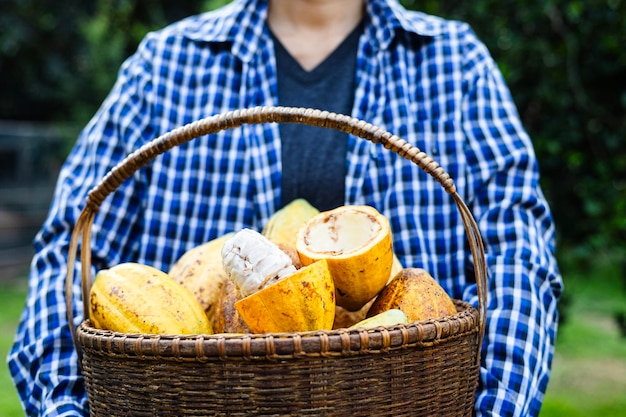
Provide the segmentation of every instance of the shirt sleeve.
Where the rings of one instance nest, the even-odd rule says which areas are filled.
[[[88,191],[101,180],[108,171],[142,140],[141,135],[149,135],[149,112],[146,108],[145,94],[151,90],[143,74],[149,73],[138,56],[128,60],[122,68],[117,83],[93,119],[84,129],[61,170],[48,216],[34,242],[35,253],[31,266],[28,295],[12,347],[7,358],[9,369],[26,414],[30,416],[78,416],[87,414],[87,397],[67,319],[64,289],[68,254],[72,230],[83,206]],[[131,256],[137,241],[135,225],[142,193],[139,179],[135,177],[125,183],[103,203],[92,228],[92,260],[93,270],[120,262],[123,258]],[[75,279],[73,291],[74,303],[74,326],[78,326],[83,318],[79,279]],[[111,210],[111,207],[124,207],[124,210]],[[74,276],[78,277],[79,263]]]
[[[464,128],[467,138],[468,188],[474,190],[469,203],[478,223],[484,241],[488,276],[488,292],[486,333],[483,345],[479,387],[475,405],[475,416],[537,416],[546,390],[554,348],[558,319],[557,304],[561,291],[562,284],[555,258],[555,230],[548,204],[541,191],[539,180],[539,170],[531,142],[524,130],[509,92],[499,71],[484,49],[480,47],[467,52],[468,60],[476,65],[468,73],[466,99],[464,103]]]

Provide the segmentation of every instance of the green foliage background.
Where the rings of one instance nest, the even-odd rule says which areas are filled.
[[[562,1],[494,0],[459,1],[449,0],[404,0],[403,4],[409,8],[468,22],[490,49],[508,82],[524,123],[533,138],[543,173],[544,190],[553,207],[561,244],[575,248],[582,258],[601,250],[624,247],[626,227],[626,116],[626,0],[566,0]],[[132,53],[145,33],[187,15],[211,9],[228,2],[224,0],[183,0],[154,2],[149,0],[37,0],[6,0],[0,4],[0,119],[74,122],[83,125],[95,111],[112,85],[121,61]]]

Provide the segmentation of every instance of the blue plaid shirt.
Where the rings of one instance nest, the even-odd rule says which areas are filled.
[[[368,0],[366,25],[358,48],[355,96],[352,115],[399,135],[437,160],[456,181],[457,189],[474,214],[484,238],[489,277],[488,325],[485,338],[479,390],[476,399],[476,416],[537,416],[548,381],[557,325],[557,301],[561,291],[561,280],[554,257],[554,229],[550,213],[539,186],[537,161],[508,90],[488,51],[467,25],[405,10],[394,0]],[[111,93],[81,135],[63,167],[49,215],[35,241],[29,297],[7,362],[28,415],[85,415],[87,402],[66,318],[64,279],[70,234],[89,190],[117,163],[129,153],[163,133],[209,115],[260,105],[278,105],[276,69],[273,46],[265,21],[267,6],[263,0],[236,0],[222,9],[190,18],[148,35],[135,53],[124,63]],[[92,229],[93,270],[134,260],[166,270],[187,250],[220,235],[246,227],[260,230],[281,202],[281,143],[277,124],[246,126],[195,139],[160,156],[119,187],[102,205]],[[395,251],[405,266],[422,267],[431,272],[453,297],[478,304],[464,227],[451,197],[420,168],[380,146],[350,136],[346,161],[345,204],[371,204],[389,217],[394,234]],[[82,320],[82,306],[77,305],[75,326]]]

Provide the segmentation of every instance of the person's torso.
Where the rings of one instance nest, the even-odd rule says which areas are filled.
[[[202,137],[168,151],[148,167],[143,229],[152,231],[139,246],[139,258],[166,267],[175,261],[185,250],[230,231],[248,227],[261,230],[267,220],[281,205],[281,138],[279,126],[268,124],[245,126]],[[437,160],[463,190],[466,181],[464,139],[460,118],[463,84],[454,67],[460,61],[461,45],[449,41],[447,34],[431,38],[400,33],[386,49],[372,47],[366,26],[356,55],[355,88],[350,114],[399,136]],[[350,135],[346,142],[345,204],[371,204],[389,218],[394,234],[394,250],[405,265],[421,266],[443,278],[462,276],[467,256],[463,226],[452,199],[435,180],[414,164],[381,146]],[[278,84],[274,46],[267,30],[256,40],[261,47],[243,59],[232,52],[227,44],[199,42],[173,35],[154,43],[154,56],[169,56],[171,60],[158,63],[153,72],[151,94],[155,104],[151,109],[155,136],[207,116],[248,107],[278,105]],[[155,240],[173,248],[165,257],[150,242]],[[170,201],[163,205],[164,194]],[[177,52],[163,55],[163,50]]]

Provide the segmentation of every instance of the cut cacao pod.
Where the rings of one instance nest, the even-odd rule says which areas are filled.
[[[386,217],[370,206],[342,206],[333,210],[322,212],[310,219],[300,229],[295,247],[304,266],[323,259],[327,260],[336,289],[337,305],[351,311],[357,311],[373,298],[383,288],[390,278],[394,260],[391,228]]]

